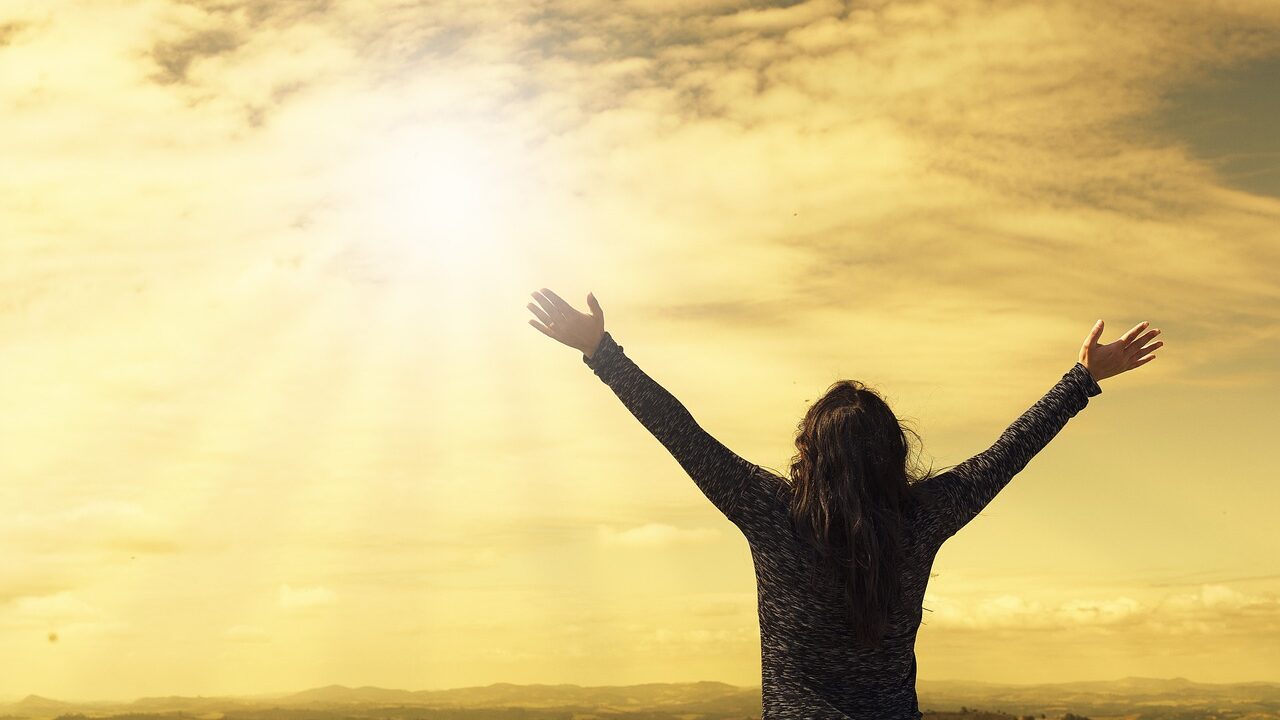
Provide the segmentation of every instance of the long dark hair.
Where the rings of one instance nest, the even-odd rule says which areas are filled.
[[[933,473],[932,467],[921,475],[909,462],[908,433],[919,442],[919,434],[899,421],[881,395],[857,380],[842,380],[834,383],[811,405],[799,424],[790,471],[793,490],[790,511],[793,530],[812,550],[810,588],[818,587],[818,572],[844,588],[856,641],[868,647],[879,647],[890,625],[889,613],[900,590],[899,571],[903,561],[903,530],[906,515],[919,501],[910,487]]]

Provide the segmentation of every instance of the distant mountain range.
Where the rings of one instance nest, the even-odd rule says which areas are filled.
[[[144,697],[129,702],[111,701],[67,702],[31,695],[15,703],[0,703],[0,715],[30,718],[48,718],[77,713],[107,714],[166,713],[186,713],[205,715],[266,708],[315,709],[364,707],[487,708],[515,707],[548,708],[571,706],[580,707],[636,709],[705,704],[759,704],[759,686],[743,688],[719,682],[704,681],[689,683],[655,683],[624,686],[597,686],[495,683],[490,685],[438,690],[415,691],[368,686],[358,687],[331,685],[288,694],[250,697],[228,696],[186,696]]]
[[[440,690],[412,690],[332,685],[281,695],[207,697],[193,696],[144,697],[132,701],[68,702],[32,695],[15,702],[0,703],[0,717],[40,719],[72,715],[183,715],[205,720],[218,720],[228,713],[245,718],[301,717],[298,712],[310,712],[305,717],[357,717],[432,717],[431,711],[493,709],[519,707],[540,710],[571,708],[578,711],[701,714],[709,718],[759,716],[761,688],[706,681],[690,683],[655,683],[620,686],[584,686],[572,684],[520,684],[504,683]],[[1080,715],[1140,715],[1144,717],[1187,717],[1202,713],[1223,717],[1280,718],[1280,683],[1260,682],[1220,684],[1194,682],[1186,678],[1158,679],[1131,676],[1111,681],[1090,681],[1021,685],[958,681],[919,681],[917,688],[921,708],[926,714],[953,713],[962,707],[1009,714],[1060,717],[1068,713]]]

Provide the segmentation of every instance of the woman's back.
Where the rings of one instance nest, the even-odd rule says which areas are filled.
[[[778,484],[770,501],[772,508],[755,516],[761,520],[744,529],[752,554],[757,583],[758,610],[761,638],[762,690],[766,718],[920,718],[915,692],[916,666],[914,643],[922,617],[923,598],[938,544],[938,525],[930,521],[926,488],[920,487],[921,507],[907,518],[902,536],[904,564],[898,570],[901,591],[889,614],[889,626],[881,647],[872,650],[855,643],[845,590],[824,574],[811,589],[814,555],[792,530],[786,511],[790,491],[781,479],[763,472],[761,481]]]

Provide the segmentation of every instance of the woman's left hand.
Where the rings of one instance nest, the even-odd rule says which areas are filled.
[[[593,294],[588,293],[587,304],[592,313],[586,314],[579,312],[553,292],[546,288],[530,293],[542,307],[530,302],[527,306],[538,319],[530,319],[529,323],[544,334],[591,357],[598,346],[604,332],[604,314]]]

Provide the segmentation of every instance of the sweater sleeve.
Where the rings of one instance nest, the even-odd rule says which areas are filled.
[[[1103,392],[1084,365],[1078,361],[1060,380],[1005,430],[991,447],[926,482],[936,491],[941,502],[940,531],[944,540],[954,534],[984,509],[1027,463],[1055,437],[1068,421],[1087,405],[1089,398]]]
[[[624,405],[667,450],[692,479],[699,489],[721,513],[747,534],[767,505],[764,495],[769,481],[759,467],[737,455],[702,428],[682,403],[643,371],[626,355],[607,330],[592,356],[582,355],[583,361],[614,392]]]

